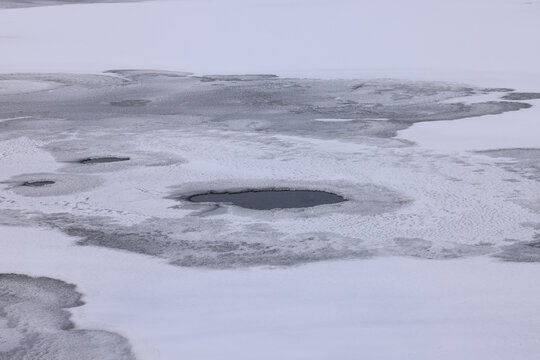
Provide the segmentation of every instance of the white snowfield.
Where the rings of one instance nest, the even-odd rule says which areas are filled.
[[[273,73],[284,75],[293,72],[322,76],[321,72],[349,70],[373,77],[373,69],[383,69],[382,77],[396,76],[384,71],[400,69],[402,74],[413,73],[418,70],[439,72],[458,71],[538,73],[538,47],[536,43],[540,6],[537,0],[437,0],[381,0],[377,1],[327,0],[314,1],[292,0],[253,1],[247,0],[204,0],[196,1],[175,0],[133,3],[81,5],[3,10],[0,14],[0,26],[3,72],[97,72],[118,68],[178,70],[199,73]]]
[[[53,230],[19,226],[0,226],[0,272],[52,277],[76,284],[86,304],[71,310],[76,327],[110,330],[128,338],[138,359],[295,359],[445,359],[536,360],[540,351],[540,264],[504,261],[481,256],[447,260],[432,260],[397,257],[332,261],[289,267],[258,267],[224,270],[200,270],[169,265],[161,259],[118,250],[74,245],[78,239]],[[522,92],[540,92],[540,0],[379,0],[169,1],[69,5],[0,10],[0,73],[98,73],[112,69],[158,69],[210,74],[260,73],[326,78],[390,78],[460,82],[475,86],[512,88]],[[0,190],[0,202],[4,209],[61,212],[70,207],[77,215],[110,216],[119,223],[134,224],[155,216],[188,216],[188,211],[165,209],[153,200],[171,190],[166,186],[181,174],[193,182],[199,178],[235,181],[249,177],[256,185],[273,176],[292,183],[304,179],[376,182],[412,198],[412,204],[394,214],[366,217],[343,214],[318,218],[273,218],[274,227],[290,234],[324,229],[346,237],[376,239],[371,247],[392,239],[397,233],[447,244],[455,242],[474,246],[535,239],[540,223],[540,182],[527,172],[510,172],[496,163],[513,161],[472,154],[468,151],[508,148],[540,148],[540,100],[526,100],[533,108],[468,119],[417,123],[398,134],[398,140],[415,141],[415,148],[377,148],[376,141],[367,145],[278,134],[261,150],[259,133],[247,133],[241,138],[219,131],[202,134],[164,134],[161,140],[145,134],[129,134],[134,150],[171,152],[192,161],[160,174],[158,181],[144,176],[147,168],[107,174],[106,180],[84,175],[63,180],[82,182],[84,192],[35,198],[15,194],[4,184]],[[62,167],[43,147],[47,142],[19,137],[0,140],[0,182],[24,174],[53,173]],[[0,80],[0,96],[55,90],[59,83],[24,80]],[[222,216],[249,227],[251,220],[240,211]],[[339,126],[355,119],[320,118],[312,120]],[[264,157],[266,152],[289,159],[279,166]],[[348,163],[350,156],[366,150],[361,163]],[[64,134],[67,141],[86,137],[76,131]],[[0,123],[20,119],[0,116]],[[242,164],[236,161],[238,154],[245,156]],[[0,350],[10,347],[0,339]]]
[[[12,272],[63,279],[77,284],[84,293],[85,305],[71,310],[77,327],[113,331],[128,337],[140,359],[254,359],[326,359],[338,357],[349,360],[361,358],[378,359],[531,359],[537,358],[540,311],[538,301],[540,268],[537,264],[497,262],[491,259],[424,260],[401,258],[388,258],[320,263],[291,268],[262,268],[210,271],[176,268],[153,258],[99,248],[73,246],[70,237],[52,231],[3,227],[0,242],[3,251],[0,272]]]

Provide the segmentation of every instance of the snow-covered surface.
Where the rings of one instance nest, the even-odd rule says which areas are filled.
[[[535,100],[529,101],[534,107],[525,111],[509,114],[503,114],[495,116],[486,116],[451,122],[443,121],[435,123],[421,123],[401,132],[399,136],[415,142],[424,147],[444,152],[453,152],[477,150],[507,148],[540,148],[540,100]]]
[[[540,310],[538,304],[540,267],[536,264],[508,263],[481,258],[447,261],[432,261],[398,258],[320,263],[294,268],[254,268],[247,270],[195,270],[179,269],[144,256],[98,248],[76,247],[67,236],[51,231],[2,227],[0,272],[17,272],[31,275],[56,277],[77,284],[87,304],[72,310],[76,326],[116,331],[131,340],[140,359],[177,359],[181,357],[193,359],[326,359],[336,357],[353,360],[359,357],[383,359],[536,359],[539,349]]]
[[[52,82],[39,81],[21,80],[0,80],[0,95],[8,95],[22,93],[41,91],[53,89],[59,85]]]
[[[4,180],[8,185],[2,208],[21,212],[16,221],[45,224],[85,237],[84,243],[115,247],[159,256],[181,265],[231,266],[261,264],[290,264],[335,258],[347,258],[386,254],[413,255],[431,259],[499,253],[509,244],[532,241],[537,229],[522,223],[534,223],[538,217],[526,202],[536,201],[537,181],[509,173],[496,165],[498,161],[474,154],[442,156],[391,138],[392,126],[400,128],[425,116],[466,117],[468,112],[431,103],[474,90],[446,85],[384,81],[366,83],[352,93],[350,89],[356,82],[263,79],[237,82],[226,80],[203,81],[193,77],[165,77],[145,76],[131,78],[127,71],[122,74],[129,84],[104,86],[105,81],[94,81],[101,86],[87,90],[68,85],[51,93],[21,95],[5,104],[6,112],[24,106],[27,114],[47,114],[48,119],[26,119],[4,123],[4,136],[21,138],[0,143],[4,164],[18,169],[18,174]],[[182,197],[203,192],[282,187],[328,191],[344,196],[348,201],[330,206],[261,212],[223,205],[218,207],[181,201]],[[333,123],[312,121],[313,114],[364,115],[376,103],[378,113],[404,120],[405,125],[369,120]],[[93,165],[81,164],[76,160],[103,155],[130,156],[131,161]],[[57,181],[53,186],[35,187],[19,186],[26,181]],[[145,106],[118,106],[119,100],[147,99]],[[36,154],[40,168],[25,165],[22,154]],[[487,113],[505,111],[505,101],[486,109]],[[379,136],[376,126],[384,126]],[[69,81],[83,82],[78,76]]]
[[[537,72],[539,60],[537,40],[540,3],[536,0],[477,0],[441,1],[419,0],[383,0],[379,1],[323,0],[318,1],[292,0],[253,1],[247,0],[218,1],[213,0],[191,1],[179,0],[135,3],[80,5],[5,10],[0,13],[2,72],[54,71],[95,72],[116,68],[150,68],[210,73],[281,73],[285,71],[320,72],[326,69],[402,69],[405,74],[407,69],[500,71]]]
[[[462,1],[394,0],[372,1],[326,0],[311,2],[296,0],[249,1],[245,0],[221,1],[189,1],[174,0],[112,4],[84,4],[4,10],[0,12],[0,72],[63,72],[96,73],[115,68],[149,68],[208,73],[275,73],[284,76],[371,78],[375,77],[459,81],[485,86],[518,88],[522,91],[538,91],[540,54],[536,44],[539,31],[540,1],[504,0],[478,0]],[[401,135],[431,148],[457,151],[490,147],[539,146],[535,135],[538,115],[530,112],[508,122],[505,117],[497,118],[497,127],[488,118],[465,124],[420,124]],[[464,132],[470,134],[465,138],[459,137]]]
[[[115,331],[128,338],[141,359],[227,359],[280,358],[291,359],[366,358],[387,359],[536,359],[540,349],[538,263],[508,263],[482,257],[441,261],[398,257],[326,262],[285,268],[251,268],[240,270],[198,270],[172,266],[157,258],[101,248],[75,246],[71,237],[50,230],[4,227],[0,228],[0,271],[54,277],[77,284],[88,304],[72,310],[77,326]],[[476,86],[513,88],[519,91],[540,91],[539,1],[504,0],[434,1],[423,0],[219,1],[204,0],[56,6],[0,11],[0,72],[49,72],[96,73],[115,68],[152,68],[202,73],[276,73],[283,76],[410,79],[456,81]],[[155,199],[171,192],[167,185],[179,178],[238,181],[250,178],[255,185],[279,175],[279,181],[366,181],[397,190],[414,200],[413,204],[387,216],[367,218],[341,214],[313,219],[284,216],[266,221],[289,234],[322,230],[339,233],[343,239],[360,237],[392,240],[396,232],[447,244],[456,241],[481,248],[534,239],[539,224],[538,180],[507,158],[503,169],[499,159],[464,153],[471,150],[540,147],[540,101],[532,100],[532,109],[468,119],[417,123],[397,136],[418,143],[414,149],[372,139],[363,144],[285,134],[267,138],[255,132],[237,133],[218,131],[177,134],[162,129],[160,139],[149,133],[129,134],[131,143],[120,149],[146,155],[141,164],[151,164],[153,152],[164,151],[175,155],[168,167],[124,168],[125,172],[57,174],[65,166],[43,148],[57,140],[95,144],[93,150],[102,150],[100,137],[127,138],[124,134],[108,134],[97,128],[82,134],[71,128],[50,138],[16,137],[0,141],[0,181],[12,181],[22,174],[56,174],[68,189],[76,182],[79,194],[52,194],[38,198],[15,193],[5,184],[0,202],[22,213],[70,211],[77,216],[111,216],[119,227],[136,224],[158,215],[173,217],[193,211],[166,209]],[[0,96],[56,90],[57,82],[25,80],[0,80]],[[235,210],[219,217],[247,229],[254,223],[245,212]],[[425,256],[426,243],[417,238],[408,255]],[[24,115],[0,116],[0,123],[35,120]],[[344,125],[350,123],[326,119],[312,123]],[[388,253],[406,254],[398,243]],[[284,161],[276,165],[271,159],[277,152]],[[348,159],[360,154],[361,162],[349,163]],[[239,235],[229,228],[221,229],[232,237]],[[245,156],[243,165],[234,162],[238,155]],[[202,227],[218,221],[202,219]],[[237,127],[245,126],[249,121],[238,119]],[[147,177],[150,168],[158,181]]]

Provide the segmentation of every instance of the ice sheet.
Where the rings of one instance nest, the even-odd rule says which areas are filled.
[[[77,284],[89,304],[74,310],[77,326],[115,331],[128,338],[141,359],[298,358],[457,359],[536,359],[539,349],[538,264],[508,263],[479,257],[444,261],[413,260],[399,257],[327,262],[289,268],[205,271],[170,266],[155,258],[100,248],[74,246],[72,237],[51,231],[1,227],[0,271],[54,277]],[[219,74],[254,73],[333,78],[388,78],[457,81],[476,86],[513,88],[538,93],[540,53],[537,36],[540,32],[540,4],[537,0],[405,1],[232,1],[161,1],[146,3],[78,5],[0,11],[0,72],[56,72],[95,73],[116,68],[151,68]],[[228,186],[240,180],[260,184],[278,172],[292,182],[319,175],[321,167],[329,173],[318,180],[335,185],[336,180],[375,182],[398,188],[417,202],[392,219],[412,237],[397,240],[385,249],[387,254],[425,256],[430,244],[415,235],[452,242],[455,237],[477,245],[481,253],[491,246],[485,240],[502,245],[508,243],[509,254],[535,252],[537,248],[523,243],[538,234],[538,183],[520,157],[501,159],[464,151],[512,147],[539,147],[538,100],[531,109],[479,118],[416,124],[398,136],[418,143],[418,148],[404,148],[401,141],[357,143],[284,134],[268,139],[261,150],[261,133],[252,132],[239,136],[226,131],[187,134],[158,141],[137,134],[142,149],[126,146],[100,147],[111,133],[95,131],[88,138],[70,129],[60,134],[66,142],[84,141],[93,150],[139,150],[137,165],[116,172],[103,168],[76,176],[107,178],[105,191],[86,186],[79,194],[36,198],[2,192],[0,199],[17,213],[36,209],[115,218],[114,226],[127,226],[125,233],[133,233],[131,226],[164,211],[160,200],[172,190],[165,185],[186,175],[191,179],[229,180]],[[21,136],[3,140],[0,147],[2,180],[27,174],[41,178],[43,174],[60,176],[67,184],[78,184],[72,174],[57,175],[63,166],[45,148],[53,138],[40,141],[25,136],[22,128]],[[304,224],[278,217],[279,228],[298,233],[314,227],[376,238],[383,227],[389,240],[394,230],[382,217],[378,228],[351,216],[345,223],[330,217],[324,222],[301,220]],[[56,90],[27,81],[0,87],[5,94]],[[0,125],[37,119],[8,113],[0,119]],[[244,214],[235,213],[227,219],[250,228]],[[259,126],[248,119],[234,119],[230,127]],[[122,86],[122,78],[113,74],[107,85]],[[237,154],[252,157],[231,167]],[[149,170],[160,175],[161,184],[147,177]],[[351,166],[344,159],[359,155],[361,160]],[[277,152],[283,161],[277,166],[270,158]],[[154,152],[156,145],[175,156]],[[156,159],[170,167],[155,169]],[[57,120],[42,119],[46,129]],[[218,221],[203,220],[201,229],[209,223],[220,225]],[[204,142],[222,148],[211,152]],[[187,213],[166,209],[170,216]],[[321,123],[341,126],[350,122]],[[94,86],[103,80],[87,79]],[[245,163],[257,176],[245,171]],[[129,184],[128,191],[117,184]]]

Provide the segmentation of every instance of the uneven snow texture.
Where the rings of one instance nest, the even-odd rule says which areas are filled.
[[[507,170],[511,172],[517,172],[530,179],[540,181],[540,149],[526,148],[510,148],[508,149],[499,149],[480,151],[477,153],[488,155],[500,159],[499,165],[502,165]]]
[[[261,265],[288,265],[328,259],[353,258],[388,254],[435,258],[448,258],[485,254],[496,254],[514,244],[526,244],[512,249],[536,253],[538,248],[528,245],[539,232],[534,225],[540,222],[537,173],[512,171],[497,159],[480,154],[443,154],[429,152],[392,136],[418,122],[459,119],[528,109],[531,104],[501,99],[516,93],[504,88],[479,88],[453,83],[386,80],[326,80],[279,78],[273,75],[201,76],[170,72],[119,70],[102,75],[4,75],[0,80],[8,90],[1,96],[0,153],[6,169],[0,212],[3,224],[43,224],[79,238],[79,244],[118,248],[161,257],[176,265],[214,267]],[[251,210],[225,204],[190,203],[185,197],[195,193],[259,188],[282,188],[324,190],[346,197],[347,202],[301,209]],[[81,165],[80,160],[97,156],[130,157],[129,161]],[[52,181],[56,183],[39,187],[21,186],[26,181]],[[488,95],[492,101],[462,101]],[[57,84],[44,91],[35,83]],[[316,121],[320,119],[352,119],[346,122]]]
[[[22,8],[27,7],[46,6],[53,5],[76,4],[81,4],[104,3],[116,3],[127,2],[140,1],[138,0],[0,0],[0,8]]]
[[[81,301],[81,294],[75,290],[75,286],[58,280],[44,277],[35,278],[23,275],[11,274],[0,274],[0,360],[22,360],[29,359],[52,360],[69,360],[73,359],[88,360],[102,359],[107,360],[129,360],[134,358],[127,340],[116,334],[104,331],[75,329],[73,324],[70,320],[70,313],[64,309],[84,305]]]
[[[1,72],[53,72],[100,73],[106,69],[152,68],[210,73],[273,73],[317,77],[425,79],[428,83],[380,80],[328,82],[257,76],[219,76],[189,77],[184,73],[156,71],[115,71],[107,75],[4,75],[0,80],[0,222],[24,227],[1,226],[0,272],[47,276],[78,285],[89,304],[70,309],[77,329],[103,329],[128,336],[139,359],[207,359],[440,359],[537,360],[539,351],[538,263],[540,251],[540,194],[537,157],[540,146],[538,115],[540,0],[431,0],[196,0],[57,6],[0,11]],[[285,211],[257,212],[226,205],[186,203],[184,196],[201,191],[277,186],[324,189],[351,199],[342,205]],[[41,287],[30,298],[30,304],[43,304],[43,284],[53,281],[67,300],[47,296],[49,320],[70,322],[61,305],[78,298],[66,283],[8,274],[23,289]],[[294,264],[332,258],[356,257],[362,260],[320,262],[293,267],[214,270],[168,266],[160,257],[176,264],[219,268],[263,264]],[[83,166],[79,161],[90,156],[130,156],[131,161]],[[13,349],[22,335],[13,329],[0,333],[0,347]],[[70,2],[60,0],[0,1],[0,6],[50,5]],[[459,257],[487,253],[516,263],[478,257],[441,261],[424,259]],[[113,334],[101,332],[104,348],[124,349],[126,342],[110,343]],[[63,342],[86,331],[62,330]],[[20,186],[27,181],[56,181],[41,187]],[[436,83],[431,80],[464,81],[478,86]],[[363,259],[380,255],[404,255],[418,258],[386,257]],[[105,246],[73,246],[73,238],[81,243]],[[499,148],[486,154],[465,152]],[[39,353],[27,359],[44,359]]]

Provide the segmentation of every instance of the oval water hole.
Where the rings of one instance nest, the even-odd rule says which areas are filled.
[[[188,201],[200,203],[202,202],[225,203],[231,204],[245,208],[257,210],[263,210],[293,208],[301,208],[310,207],[328,204],[333,204],[346,201],[343,197],[333,193],[315,190],[289,190],[267,189],[261,190],[249,190],[234,192],[209,192],[200,194],[196,194],[188,197]]]

